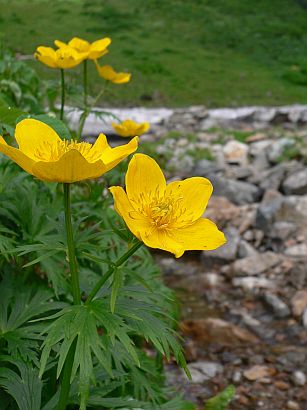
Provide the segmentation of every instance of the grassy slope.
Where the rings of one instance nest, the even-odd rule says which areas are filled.
[[[134,80],[128,85],[112,87],[113,95],[108,101],[114,105],[125,104],[169,105],[174,106],[194,104],[205,104],[209,106],[222,106],[252,104],[268,104],[307,103],[307,87],[303,84],[296,84],[287,80],[285,76],[293,76],[292,70],[300,70],[306,67],[306,78],[298,71],[298,82],[307,82],[307,9],[300,6],[305,0],[141,0],[70,0],[66,1],[52,0],[0,0],[0,21],[5,42],[16,50],[24,54],[31,54],[38,44],[51,45],[54,38],[66,40],[75,35],[92,40],[109,35],[113,41],[109,55],[104,58],[104,63],[112,63],[118,69],[132,71]],[[44,76],[56,75],[35,62]]]

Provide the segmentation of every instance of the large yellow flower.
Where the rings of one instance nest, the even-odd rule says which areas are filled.
[[[148,131],[150,127],[150,125],[148,122],[138,123],[130,119],[128,119],[123,121],[119,124],[117,124],[113,122],[112,125],[114,129],[117,133],[118,134],[123,137],[128,137],[139,136]]]
[[[80,64],[83,60],[87,58],[87,53],[82,53],[77,51],[71,47],[66,46],[62,47],[55,51],[52,47],[39,46],[36,50],[34,57],[41,62],[51,68],[66,69],[72,68]]]
[[[104,78],[105,80],[110,81],[116,84],[121,84],[126,83],[130,81],[131,75],[130,73],[120,72],[116,72],[111,66],[107,65],[101,66],[96,62],[97,71],[98,71],[100,77]]]
[[[213,190],[210,180],[200,177],[194,177],[181,181],[176,181],[166,185],[165,177],[157,163],[147,155],[141,154],[135,154],[130,162],[126,176],[126,192],[119,186],[109,188],[115,200],[115,208],[125,221],[128,227],[136,237],[150,247],[161,249],[174,253],[178,259],[186,250],[213,250],[224,244],[226,240],[224,235],[213,222],[202,217]]]
[[[108,53],[107,47],[111,44],[111,39],[107,37],[93,42],[94,43],[90,43],[83,39],[77,37],[73,37],[67,44],[59,40],[55,40],[55,45],[60,48],[67,46],[67,45],[74,49],[80,53],[86,53],[88,59],[95,60],[99,58]]]
[[[52,128],[43,122],[33,119],[25,119],[17,124],[15,132],[15,138],[19,147],[18,149],[8,145],[0,135],[0,152],[8,156],[27,172],[42,180],[54,182],[61,182],[70,183],[86,179],[97,178],[114,167],[121,161],[136,150],[138,143],[136,137],[127,144],[113,148],[109,146],[105,135],[100,134],[96,141],[93,145],[85,142],[78,142],[71,140],[62,140]]]

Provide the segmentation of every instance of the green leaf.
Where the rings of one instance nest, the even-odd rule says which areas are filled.
[[[9,357],[5,356],[0,356],[0,361],[7,362],[16,366],[19,370],[19,374],[10,368],[1,365],[0,372],[0,384],[8,394],[12,396],[16,402],[20,410],[41,410],[41,396],[43,384],[38,375],[38,370],[31,367],[30,365],[17,360],[13,360]]]
[[[235,393],[235,387],[232,385],[230,385],[220,393],[217,395],[209,399],[205,404],[204,410],[226,410],[226,409],[228,405],[234,397]]]
[[[40,121],[50,126],[59,135],[61,139],[65,139],[69,140],[71,139],[71,135],[68,129],[64,123],[64,122],[52,116],[46,114],[34,115],[29,114],[25,114],[18,117],[16,121],[16,124],[22,120],[32,118],[30,119],[35,119]]]
[[[116,269],[113,274],[112,288],[110,302],[110,308],[112,313],[114,313],[116,300],[118,291],[119,289],[122,285],[123,280],[122,276],[122,272],[120,269]]]
[[[2,100],[0,98],[0,124],[6,126],[4,125],[8,125],[11,127],[15,127],[16,121],[16,119],[22,115],[26,115],[26,113],[20,109],[9,106]]]

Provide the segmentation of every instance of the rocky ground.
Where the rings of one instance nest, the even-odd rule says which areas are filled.
[[[171,135],[164,136],[163,126],[154,134],[144,137],[144,145],[155,144],[155,154],[163,164],[170,179],[195,175],[207,177],[213,182],[214,194],[205,213],[206,217],[214,220],[227,236],[229,243],[215,251],[190,253],[178,260],[163,253],[156,253],[157,260],[162,268],[166,283],[175,289],[182,306],[180,330],[185,340],[186,355],[193,378],[191,384],[174,365],[167,368],[168,380],[180,391],[184,390],[185,397],[201,405],[208,398],[232,383],[236,386],[236,397],[228,409],[237,410],[259,409],[268,410],[307,410],[307,169],[306,165],[307,129],[281,126],[259,131],[251,124],[245,125],[238,130],[217,129],[198,132],[193,124],[193,135],[189,134],[190,129]]]

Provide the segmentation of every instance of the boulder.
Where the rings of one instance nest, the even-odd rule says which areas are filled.
[[[234,276],[251,276],[258,275],[269,270],[279,264],[282,260],[281,256],[272,252],[268,251],[269,252],[260,253],[235,261],[232,265],[232,271]]]
[[[303,195],[307,194],[307,167],[305,167],[305,168],[288,176],[283,182],[282,187],[283,192],[287,195]]]

